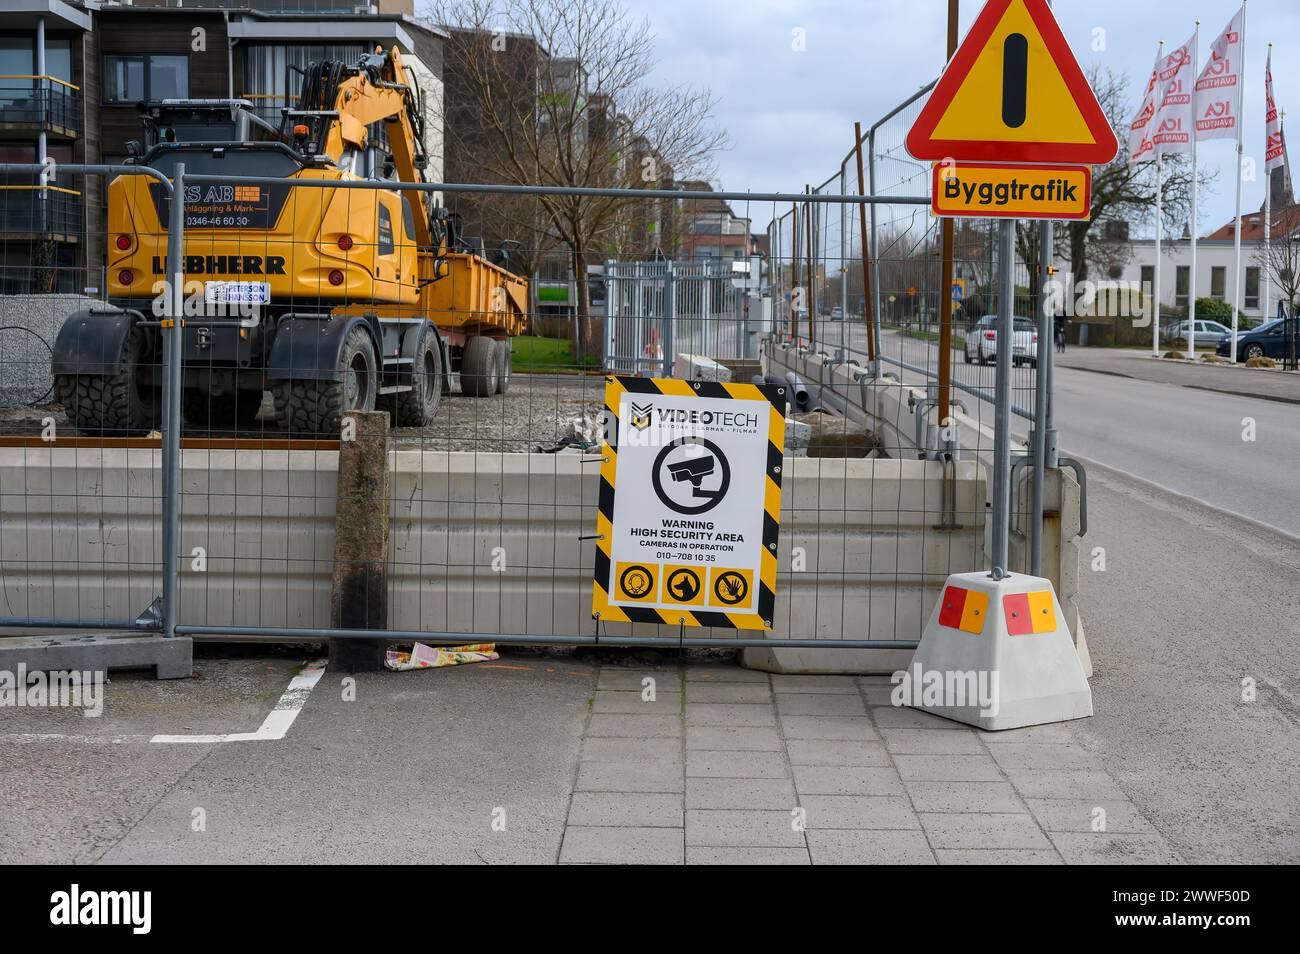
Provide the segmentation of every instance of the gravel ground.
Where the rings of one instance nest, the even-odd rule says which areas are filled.
[[[603,408],[604,380],[600,375],[513,374],[508,394],[482,398],[468,398],[456,390],[443,396],[436,419],[424,428],[399,428],[394,431],[396,445],[409,449],[474,451],[482,453],[535,452],[540,448],[553,448],[572,433],[574,424],[586,416],[599,416]],[[67,422],[61,406],[54,402],[36,405],[0,407],[0,433],[39,435],[44,417],[54,417],[57,426]],[[273,405],[268,395],[260,412],[257,428],[240,432],[239,436],[282,436],[273,419]]]

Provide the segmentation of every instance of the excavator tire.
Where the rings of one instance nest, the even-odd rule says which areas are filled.
[[[469,338],[464,347],[461,360],[460,383],[462,394],[475,397],[488,397],[497,392],[498,367],[497,356],[497,343],[494,339],[484,336],[474,336]]]
[[[140,372],[147,346],[144,331],[137,327],[129,332],[123,345],[122,360],[123,370],[116,375],[57,375],[55,383],[57,399],[62,403],[69,418],[85,434],[111,434],[121,436],[137,436],[147,434],[159,426],[160,392],[144,384]]]
[[[284,430],[298,435],[334,438],[340,433],[343,413],[355,410],[369,411],[375,409],[378,386],[377,361],[372,340],[364,328],[356,327],[347,335],[340,359],[341,380],[290,379],[274,382],[273,389],[278,424]]]
[[[405,427],[424,427],[433,420],[441,399],[443,383],[443,374],[441,350],[436,334],[427,326],[414,356],[415,362],[412,371],[411,390],[392,395],[391,410],[394,425]]]
[[[498,360],[498,369],[495,393],[504,394],[508,391],[512,368],[512,351],[510,339],[497,342],[496,349]]]

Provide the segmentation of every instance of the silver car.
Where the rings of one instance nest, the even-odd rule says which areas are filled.
[[[995,363],[997,352],[997,330],[998,316],[986,315],[973,324],[965,334],[965,363]],[[1025,364],[1036,365],[1038,335],[1034,323],[1027,318],[1016,317],[1014,321],[1012,359],[1014,365]]]

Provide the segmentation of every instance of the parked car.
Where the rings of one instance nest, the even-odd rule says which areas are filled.
[[[840,321],[844,320],[844,311],[842,307],[837,306],[832,309],[830,316],[832,321]]]
[[[1218,341],[1220,336],[1231,335],[1231,329],[1219,322],[1211,320],[1196,319],[1195,336],[1198,343],[1203,342]],[[1167,329],[1165,341],[1187,341],[1191,322],[1184,320]]]
[[[966,363],[990,363],[996,360],[997,348],[997,316],[987,314],[972,325],[966,334],[964,353]],[[1023,363],[1036,365],[1037,344],[1038,338],[1036,326],[1027,318],[1017,317],[1014,319],[1012,361],[1016,365]]]
[[[1253,357],[1268,357],[1280,360],[1287,358],[1289,350],[1284,320],[1274,320],[1244,334],[1238,335],[1237,362],[1243,362]],[[1216,345],[1216,352],[1219,356],[1230,357],[1231,336],[1224,336]],[[1300,339],[1300,331],[1293,331],[1292,337]],[[1300,329],[1300,322],[1293,322],[1293,329]],[[1300,353],[1300,340],[1297,340],[1297,352]]]

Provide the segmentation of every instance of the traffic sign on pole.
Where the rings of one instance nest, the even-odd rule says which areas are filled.
[[[905,139],[908,152],[916,159],[1029,163],[1103,164],[1115,158],[1119,142],[1045,0],[988,0],[944,72]]]

